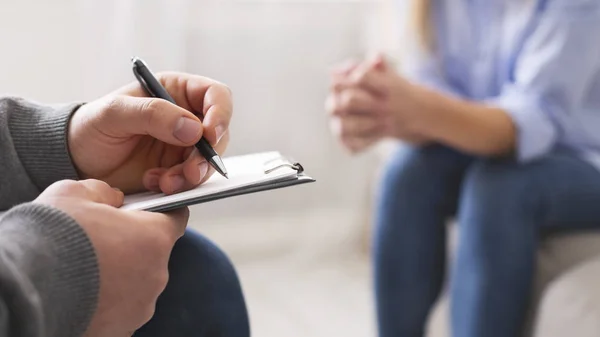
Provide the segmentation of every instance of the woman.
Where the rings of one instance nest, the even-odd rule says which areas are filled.
[[[589,0],[506,0],[484,1],[450,0],[415,0],[415,24],[421,43],[403,63],[406,72],[400,76],[381,57],[337,69],[332,75],[333,81],[328,107],[342,143],[353,152],[363,150],[380,139],[390,137],[412,144],[408,150],[397,150],[386,168],[377,202],[374,254],[376,296],[380,337],[410,337],[423,335],[427,317],[439,294],[444,276],[445,252],[445,220],[456,215],[459,225],[459,245],[455,261],[450,271],[451,323],[453,337],[497,337],[519,336],[524,326],[534,272],[534,257],[541,232],[548,230],[578,230],[600,228],[600,44],[600,2]]]

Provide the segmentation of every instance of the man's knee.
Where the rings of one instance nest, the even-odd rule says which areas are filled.
[[[157,301],[155,316],[135,335],[164,336],[169,335],[236,336],[245,337],[250,335],[248,315],[242,289],[237,275],[232,263],[223,251],[214,244],[204,237],[188,229],[183,237],[178,240],[172,252],[169,264],[170,277],[166,288]]]
[[[202,307],[211,305],[215,311],[219,308],[225,308],[240,315],[245,315],[245,302],[242,289],[238,275],[231,261],[223,251],[213,243],[203,236],[192,231],[188,230],[184,236],[176,243],[169,264],[170,280],[166,290],[167,293],[178,294],[175,296],[190,296],[195,297],[203,303]]]
[[[205,237],[188,229],[185,234],[176,244],[173,250],[170,261],[170,272],[173,273],[183,272],[189,274],[196,274],[207,282],[216,283],[229,282],[238,283],[238,277],[234,267],[226,253]],[[195,273],[191,272],[194,270],[198,271]]]

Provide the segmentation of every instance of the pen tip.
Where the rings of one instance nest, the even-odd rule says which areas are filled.
[[[226,169],[224,164],[221,159],[218,155],[216,155],[211,158],[211,162],[212,162],[215,169],[218,172],[227,179],[229,179],[228,177],[228,173]]]

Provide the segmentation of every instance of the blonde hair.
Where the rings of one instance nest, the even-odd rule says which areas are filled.
[[[409,22],[413,31],[421,47],[427,51],[430,52],[434,51],[435,47],[435,38],[431,18],[431,0],[412,0],[411,17]]]

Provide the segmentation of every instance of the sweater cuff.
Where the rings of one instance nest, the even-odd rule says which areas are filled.
[[[67,179],[77,180],[78,176],[69,153],[67,139],[69,122],[72,115],[82,104],[78,103],[56,106],[43,106],[16,98],[10,101],[12,113],[9,122],[9,126],[16,150],[23,165],[32,180],[39,190],[43,190],[56,181]]]
[[[96,310],[99,290],[99,269],[95,252],[92,244],[83,228],[72,218],[59,210],[44,205],[28,203],[13,208],[0,219],[0,241],[3,249],[11,252],[15,264],[25,280],[29,283],[29,289],[33,289],[34,301],[41,304],[44,322],[44,329],[48,336],[80,336],[85,332]]]

